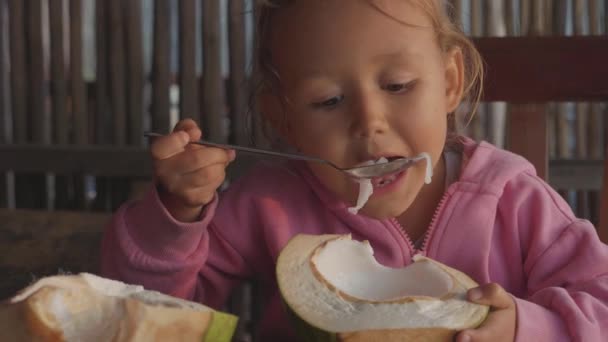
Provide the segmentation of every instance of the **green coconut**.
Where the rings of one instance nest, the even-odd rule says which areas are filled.
[[[117,341],[190,341],[227,342],[231,340],[237,324],[237,317],[232,315],[216,311],[206,306],[145,289],[140,286],[131,285],[85,273],[77,275],[62,275],[43,278],[23,290],[18,294],[4,303],[0,303],[0,341]]]
[[[451,341],[459,331],[479,326],[485,319],[489,311],[489,306],[475,304],[466,300],[466,291],[479,285],[465,274],[436,261],[419,255],[414,257],[414,262],[406,267],[397,269],[384,266],[375,261],[370,243],[352,240],[350,235],[296,235],[279,254],[276,270],[279,288],[298,335],[305,341],[380,341],[384,342],[403,341]]]

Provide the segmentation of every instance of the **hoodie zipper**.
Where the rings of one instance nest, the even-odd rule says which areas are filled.
[[[422,238],[422,242],[420,250],[416,249],[415,245],[411,238],[407,233],[404,227],[400,224],[396,218],[391,218],[390,220],[405,239],[409,247],[411,255],[419,254],[426,255],[426,249],[431,237],[431,235],[434,231],[439,214],[443,209],[445,203],[450,196],[447,190],[443,195],[438,204],[434,212],[430,223],[427,229]]]

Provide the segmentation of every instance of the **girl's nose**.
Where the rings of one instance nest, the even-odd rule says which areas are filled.
[[[384,105],[380,96],[372,94],[367,94],[358,97],[357,101],[353,101],[352,116],[353,116],[352,120],[353,132],[357,138],[363,138],[367,139],[379,134],[384,134],[389,128],[389,124],[387,116],[387,106]]]

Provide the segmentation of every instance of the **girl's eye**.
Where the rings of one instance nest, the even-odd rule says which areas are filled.
[[[312,104],[314,108],[319,108],[323,109],[332,108],[338,105],[344,99],[344,95],[339,95],[320,102],[316,102]]]
[[[407,90],[412,87],[413,82],[409,82],[407,83],[394,83],[388,84],[383,86],[383,89],[392,93],[399,93],[403,92]]]

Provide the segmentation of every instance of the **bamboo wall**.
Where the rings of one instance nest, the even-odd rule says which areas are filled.
[[[21,172],[14,173],[6,165],[0,178],[0,207],[110,211],[142,190],[150,172],[142,132],[146,130],[168,131],[178,118],[193,117],[201,123],[209,139],[246,145],[251,143],[251,122],[246,114],[250,85],[249,74],[252,51],[252,0],[128,0],[0,0],[0,142],[13,146],[0,163],[14,163]],[[450,0],[469,36],[569,35],[606,34],[606,0]],[[600,160],[603,155],[604,120],[602,114],[607,108],[603,103],[561,103],[550,106],[550,152],[553,159]],[[505,117],[514,107],[506,103],[484,103],[466,130],[471,136],[505,146]],[[560,190],[580,216],[597,221],[597,195],[595,191],[577,191],[565,188]]]

